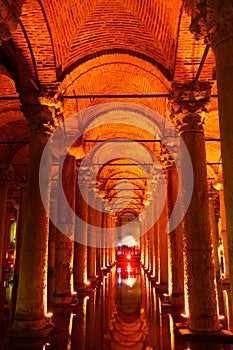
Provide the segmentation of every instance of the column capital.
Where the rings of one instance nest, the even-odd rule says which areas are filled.
[[[91,178],[91,169],[88,167],[82,167],[78,169],[77,183],[80,184],[82,184],[89,185]]]
[[[27,119],[29,128],[32,134],[37,133],[45,134],[50,135],[53,133],[54,127],[54,121],[52,117],[52,113],[49,110],[47,106],[43,106],[43,105],[38,104],[36,105],[26,106],[22,106],[21,109],[22,110],[24,114],[26,119]]]
[[[2,167],[0,163],[0,185],[1,185],[8,183],[11,179],[12,181],[13,172],[13,168],[11,167]]]
[[[25,0],[10,1],[4,0],[0,0],[0,45],[5,41],[9,40],[11,37],[11,33],[15,31],[16,30],[20,15],[22,6],[25,1]]]
[[[233,37],[233,0],[196,0],[193,7],[192,12],[192,21],[190,27],[190,31],[195,34],[196,38],[204,37],[204,42],[210,44],[214,49],[220,43]]]
[[[211,93],[211,83],[207,82],[202,82],[204,83],[199,83],[197,88],[193,89],[192,83],[178,84],[180,83],[173,83],[172,88],[172,96],[169,102],[168,106],[170,113],[170,118],[173,124],[180,133],[193,131],[194,132],[203,132],[203,128],[204,118],[203,113],[207,112],[207,105],[210,99]]]

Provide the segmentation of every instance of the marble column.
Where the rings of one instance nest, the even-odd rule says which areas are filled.
[[[73,251],[75,215],[74,213],[75,209],[76,191],[76,159],[72,156],[68,155],[60,157],[59,172],[60,183],[63,188],[58,188],[57,207],[57,228],[56,232],[55,255],[54,287],[53,298],[53,303],[58,304],[68,304],[72,302],[73,298]],[[69,210],[63,205],[63,201],[61,195],[61,191],[63,191],[70,206]]]
[[[88,231],[87,245],[88,243],[87,252],[87,277],[90,282],[94,282],[96,279],[96,239],[95,235],[96,219],[96,213],[95,206],[96,200],[93,189],[89,189],[88,202]]]
[[[6,295],[6,289],[5,285],[3,272],[6,256],[6,247],[5,245],[7,232],[6,228],[7,214],[7,181],[8,173],[9,173],[7,169],[1,169],[0,167],[0,324],[1,328],[3,326],[2,324],[4,308]]]
[[[28,173],[28,186],[25,210],[24,228],[23,237],[22,252],[20,264],[19,281],[16,306],[15,319],[13,324],[12,331],[31,331],[45,329],[47,322],[47,270],[48,248],[48,234],[49,216],[42,202],[40,191],[39,176],[40,161],[45,146],[53,130],[52,123],[49,119],[51,116],[46,107],[36,105],[34,113],[31,107],[28,117],[31,132],[30,135],[30,147]],[[50,180],[49,178],[51,163],[49,158],[47,161],[47,168],[43,170],[48,174],[48,178],[44,182],[44,189],[49,199],[50,189]]]
[[[27,188],[26,184],[22,184],[20,190],[20,199],[18,216],[17,221],[16,242],[16,251],[14,267],[13,285],[12,292],[11,314],[11,322],[13,322],[13,320],[15,313],[16,302],[18,286],[19,279],[20,261],[22,253],[22,249],[23,233],[24,229],[25,213],[25,209],[27,193]]]
[[[196,331],[203,331],[210,332],[219,330],[219,324],[217,306],[216,274],[214,263],[213,248],[209,217],[209,196],[208,191],[205,146],[205,141],[203,129],[203,117],[202,112],[206,111],[205,103],[209,100],[211,91],[209,83],[199,83],[198,89],[194,90],[191,84],[174,84],[171,105],[171,112],[170,116],[172,121],[179,132],[184,143],[189,153],[192,163],[192,170],[187,166],[183,145],[181,148],[181,163],[182,183],[184,204],[188,207],[185,214],[183,235],[184,239],[184,257],[185,285],[187,300],[189,320],[189,329]],[[191,201],[187,204],[187,195],[190,190],[190,171],[193,170],[194,178],[194,183]]]
[[[214,256],[214,260],[216,272],[217,292],[218,298],[219,314],[223,315],[224,314],[224,310],[223,291],[220,270],[219,258],[218,254],[219,250],[219,235],[218,228],[219,212],[218,207],[219,203],[218,199],[218,192],[216,189],[214,194],[214,189],[212,189],[211,191],[210,189],[209,203],[210,221],[211,231],[213,243]]]
[[[184,272],[183,249],[183,222],[181,222],[174,230],[168,233],[168,250],[169,272],[169,288],[168,292],[170,296],[172,302],[179,306],[184,307]],[[172,160],[171,162],[167,162],[167,187],[168,209],[168,215],[169,219],[175,204],[178,199],[177,197],[178,193],[178,176],[176,167]]]
[[[155,282],[159,283],[159,263],[160,259],[159,250],[159,241],[158,224],[158,220],[157,220],[154,225],[153,229],[154,233],[153,232],[154,238],[153,240],[154,244],[154,265],[154,278]],[[156,211],[156,208],[155,209]]]
[[[164,206],[160,216],[158,219],[158,224],[159,246],[159,282],[161,290],[165,293],[168,293],[168,239],[166,229],[168,220],[167,207],[167,200],[165,200]],[[158,198],[159,196],[159,187],[158,189]],[[162,179],[158,181],[164,181],[164,179]]]
[[[215,54],[216,62],[216,73],[218,92],[218,101],[222,159],[223,171],[224,193],[226,216],[226,222],[228,241],[229,262],[231,293],[233,296],[233,219],[232,212],[233,190],[233,157],[232,159],[233,149],[232,137],[233,131],[233,113],[232,115],[233,101],[232,97],[233,91],[233,62],[232,58],[233,50],[233,3],[226,0],[220,1],[208,1],[205,5],[197,3],[193,16],[193,20],[190,27],[192,32],[197,36],[204,36],[205,42],[211,45]],[[230,322],[230,328],[233,332],[233,316]]]
[[[7,205],[7,182],[8,170],[6,169],[1,169],[0,167],[0,214],[1,212],[0,219],[0,233],[1,231],[0,238],[0,285],[2,285],[3,281],[3,276],[2,274],[3,270],[3,266],[5,258],[5,246],[6,226]]]
[[[230,277],[229,260],[228,243],[228,237],[226,223],[225,203],[224,202],[224,194],[223,187],[222,187],[219,192],[220,202],[220,209],[221,229],[221,234],[223,247],[224,261],[224,277],[225,279],[229,279]]]
[[[48,287],[47,295],[48,303],[48,307],[50,308],[52,304],[53,297],[54,281],[55,260],[56,239],[56,227],[55,223],[50,220],[49,221],[49,230],[48,251],[48,283],[47,281]],[[57,201],[53,200],[53,191],[51,191],[50,210],[50,217],[53,217],[56,221],[57,217]],[[55,197],[57,195],[55,194],[54,194]]]
[[[88,211],[88,176],[88,172],[80,169],[78,172],[78,179],[76,201],[76,213],[77,217],[75,229],[74,255],[74,281],[76,291],[84,289],[87,281],[87,233]]]

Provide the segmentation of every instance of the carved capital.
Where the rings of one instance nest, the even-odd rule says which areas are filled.
[[[210,45],[215,48],[220,43],[228,39],[233,37],[233,0],[195,0],[192,13],[192,22],[190,28],[191,32],[195,34],[197,39],[204,36],[204,41]]]
[[[180,148],[180,137],[175,130],[173,131],[169,130],[165,130],[162,136],[161,141],[161,147],[160,158],[164,168],[170,167],[174,165],[174,164],[179,165],[180,161],[180,156],[179,152]]]
[[[161,145],[161,151],[160,156],[162,164],[164,168],[170,167],[174,165],[174,159],[171,154],[166,147],[167,146]]]
[[[26,118],[28,122],[29,130],[30,128],[31,133],[38,133],[50,135],[53,133],[54,127],[54,121],[52,117],[52,115],[48,108],[48,107],[37,104],[39,105],[26,106],[22,106],[21,109],[23,111]]]
[[[1,169],[1,165],[0,168],[0,185],[1,185],[5,184],[12,180],[13,174],[13,168],[11,167],[5,167],[7,168],[3,167]]]
[[[178,84],[174,83],[173,86],[172,96],[169,102],[168,106],[170,113],[170,118],[172,122],[176,128],[180,133],[191,131],[196,132],[203,132],[204,114],[207,110],[207,105],[209,101],[211,93],[211,83],[199,83],[199,86],[194,90],[191,84]]]
[[[53,88],[42,90],[38,97],[40,104],[47,107],[49,111],[52,115],[52,120],[53,118],[54,125],[59,126],[60,124],[63,120],[63,104],[57,93],[57,86],[54,86]]]
[[[78,174],[77,181],[78,185],[90,185],[91,177],[91,172],[90,168],[85,168],[83,167],[78,170]]]
[[[11,37],[11,33],[16,30],[20,15],[22,6],[25,1],[25,0],[10,1],[4,0],[0,0],[0,45],[5,41],[9,40]]]

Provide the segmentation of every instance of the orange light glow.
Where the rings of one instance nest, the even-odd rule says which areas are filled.
[[[188,318],[190,316],[187,314],[183,313],[180,315],[184,318]]]
[[[128,261],[130,258],[131,260],[131,255],[129,253],[127,256]]]
[[[223,315],[219,315],[219,320],[224,320],[225,318],[225,316]]]
[[[85,284],[86,285],[90,285],[92,283],[90,281],[86,281]]]

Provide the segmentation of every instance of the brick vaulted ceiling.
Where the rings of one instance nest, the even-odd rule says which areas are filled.
[[[182,0],[71,0],[25,0],[17,29],[12,35],[12,39],[2,45],[1,52],[2,69],[0,71],[1,79],[0,96],[16,96],[24,87],[32,85],[37,91],[55,89],[60,96],[65,95],[96,94],[100,95],[123,94],[142,94],[169,93],[173,79],[180,82],[194,80],[205,48],[203,41],[196,41],[189,30],[190,19]],[[28,140],[26,121],[20,109],[20,103],[15,101],[0,102],[0,139]],[[123,100],[119,98],[113,99],[90,98],[77,100],[64,100],[64,117],[96,104]],[[17,158],[17,164],[26,163],[28,147],[26,144],[13,152],[7,145],[0,146],[1,161],[8,162]],[[205,131],[208,138],[219,137],[218,124],[217,103],[214,99],[210,105],[210,114],[206,120]],[[166,114],[167,98],[152,99],[145,98],[143,99],[124,99],[124,102],[131,102],[151,108],[163,115]],[[210,50],[200,76],[201,81],[214,81],[215,64],[213,54]],[[217,162],[221,159],[219,143],[213,144],[207,143],[207,159],[209,163]],[[110,128],[105,130],[107,139],[115,132]],[[80,120],[79,128],[82,129],[88,121]],[[17,171],[24,177],[26,171],[19,167]],[[88,138],[97,137],[95,129],[92,135],[88,132]],[[132,134],[135,139],[137,130],[133,129]],[[212,92],[216,93],[216,84],[214,83]],[[212,171],[219,172],[218,168],[210,171],[212,177]],[[99,130],[102,138],[103,131]],[[141,173],[137,168],[136,173]]]

